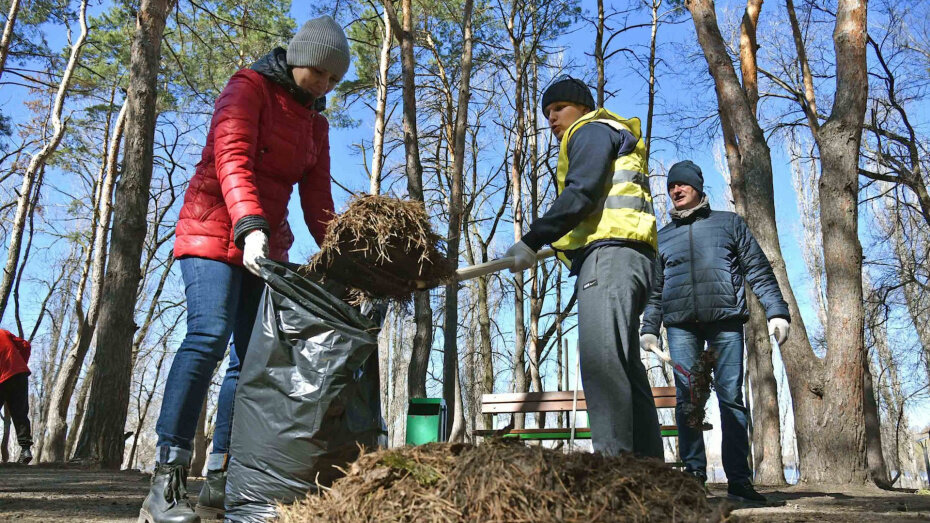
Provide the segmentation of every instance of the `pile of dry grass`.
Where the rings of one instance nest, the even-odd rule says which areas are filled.
[[[609,457],[587,453],[564,453],[555,450],[492,439],[477,446],[468,444],[432,444],[381,451],[363,455],[350,466],[347,475],[321,494],[311,494],[306,500],[278,509],[282,523],[380,521],[425,521],[430,522],[499,521],[723,521],[728,510],[726,506],[710,507],[699,483],[690,475],[674,470],[661,461],[630,456]]]
[[[706,404],[709,398],[713,383],[713,372],[716,361],[716,352],[710,348],[702,352],[690,371],[690,391],[691,401],[683,404],[682,409],[688,425],[693,428],[699,428],[704,426],[706,422]]]
[[[319,251],[304,270],[323,275],[356,290],[367,298],[406,300],[414,290],[435,286],[454,280],[456,267],[447,259],[443,250],[441,238],[432,231],[423,202],[407,201],[381,196],[366,195],[354,198],[345,212],[336,216]]]

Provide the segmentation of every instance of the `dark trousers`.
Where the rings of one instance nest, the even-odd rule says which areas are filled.
[[[594,450],[609,455],[616,455],[622,451],[662,458],[663,452],[656,408],[645,368],[640,358],[639,320],[649,297],[654,259],[631,247],[616,245],[606,245],[596,249],[585,258],[577,276],[579,344],[581,375],[585,395]]]
[[[714,385],[720,410],[722,435],[722,463],[729,483],[747,480],[751,477],[748,459],[750,449],[747,430],[749,413],[743,399],[743,324],[739,321],[721,321],[709,324],[668,326],[667,331],[670,354],[673,360],[686,369],[692,368],[706,345],[715,351],[716,359],[713,373]],[[706,458],[703,431],[688,426],[683,411],[683,405],[690,402],[690,386],[686,377],[676,370],[675,377],[677,392],[676,420],[679,428],[679,451],[688,471],[706,474]]]
[[[17,437],[18,442],[21,447],[31,447],[33,443],[30,422],[28,417],[29,409],[28,386],[28,373],[24,372],[13,376],[0,384],[0,406],[10,413]]]

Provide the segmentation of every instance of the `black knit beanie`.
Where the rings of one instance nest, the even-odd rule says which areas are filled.
[[[692,186],[692,187],[703,194],[703,179],[702,172],[699,166],[689,160],[685,160],[675,164],[669,169],[667,179],[667,186],[670,186],[674,183],[680,183]]]
[[[541,104],[544,114],[548,117],[546,107],[555,102],[573,102],[593,110],[596,106],[592,95],[589,89],[584,82],[566,75],[557,79],[547,88],[543,95]]]

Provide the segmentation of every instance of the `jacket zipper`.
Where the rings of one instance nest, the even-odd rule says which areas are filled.
[[[692,232],[693,222],[688,224],[689,230],[689,244],[691,261],[690,266],[692,289],[692,299],[695,316],[695,323],[700,323],[699,319],[698,310],[696,299],[696,285],[694,267],[695,260],[694,259],[693,236]]]

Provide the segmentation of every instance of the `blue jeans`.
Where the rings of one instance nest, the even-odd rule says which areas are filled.
[[[737,482],[750,479],[751,473],[748,461],[749,454],[748,427],[749,412],[744,404],[742,391],[743,373],[743,324],[739,321],[721,321],[716,323],[668,326],[667,330],[669,349],[672,359],[685,369],[690,370],[706,344],[715,351],[714,385],[718,400],[721,415],[722,443],[721,451],[723,466],[729,482]],[[679,430],[679,453],[687,471],[706,474],[706,457],[702,430],[689,428],[681,407],[690,400],[688,379],[676,370],[675,377],[677,392],[676,420]]]
[[[236,386],[265,282],[240,267],[205,258],[187,257],[178,260],[184,281],[187,306],[187,332],[175,356],[167,378],[160,414],[156,426],[159,463],[187,463],[190,459],[193,439],[202,405],[208,391],[213,374],[224,355],[231,335],[234,342],[230,351],[229,364],[220,389],[215,424],[212,455],[224,455],[228,452]]]

